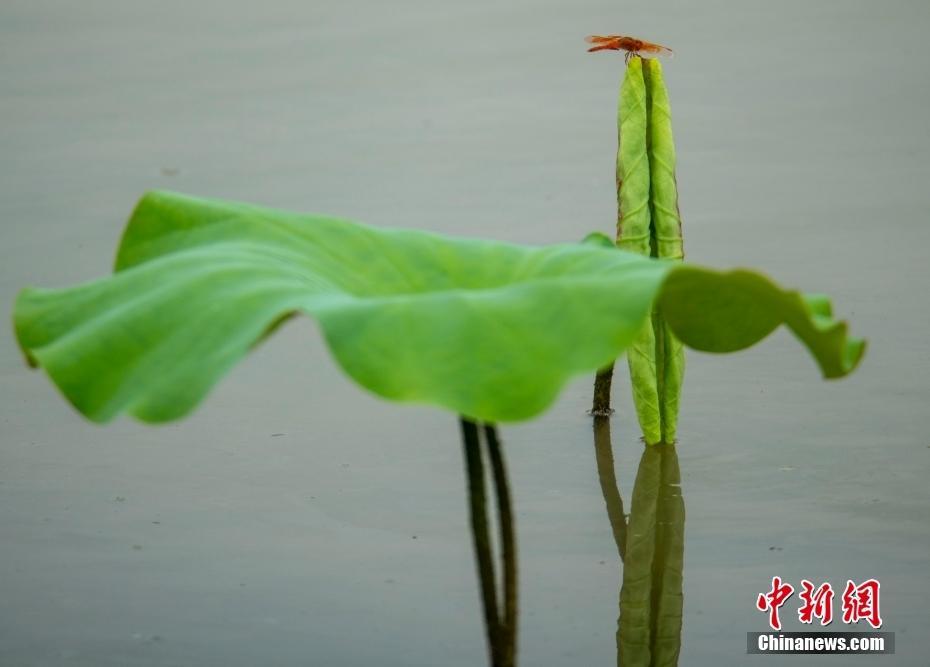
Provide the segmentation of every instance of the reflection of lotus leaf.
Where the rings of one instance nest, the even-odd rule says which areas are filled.
[[[677,336],[685,343],[710,351],[731,351],[754,343],[785,321],[813,353],[826,376],[847,374],[862,355],[863,342],[845,337],[846,325],[834,322],[794,293],[784,292],[756,273],[722,273],[657,261],[591,244],[538,247],[445,237],[417,231],[380,229],[325,217],[306,216],[167,193],[150,193],[141,200],[124,232],[114,276],[61,290],[27,289],[17,299],[14,315],[17,338],[31,361],[45,368],[68,399],[87,417],[103,422],[124,411],[153,423],[178,418],[192,410],[215,382],[284,317],[300,311],[314,316],[341,368],[366,388],[386,398],[434,403],[483,422],[531,418],[547,407],[570,376],[605,366],[630,344],[657,300]]]

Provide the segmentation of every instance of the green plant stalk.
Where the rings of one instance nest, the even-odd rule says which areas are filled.
[[[617,167],[618,203],[617,244],[622,249],[657,258],[679,261],[683,259],[683,245],[675,173],[675,152],[668,95],[662,76],[661,64],[658,60],[632,57],[621,87],[618,112],[619,144]],[[638,420],[646,444],[676,441],[679,402],[684,370],[684,353],[682,344],[671,332],[657,304],[628,352],[628,362]]]
[[[475,423],[462,417],[460,421],[463,441],[463,451],[466,464],[471,525],[476,564],[481,592],[490,662],[492,666],[497,667],[501,650],[501,637],[495,586],[495,579],[491,548],[490,535],[487,518],[484,468],[482,458],[478,427]]]
[[[594,395],[590,413],[595,419],[599,418],[608,417],[614,412],[610,406],[611,388],[614,369],[614,365],[612,362],[610,365],[598,371],[595,378]]]

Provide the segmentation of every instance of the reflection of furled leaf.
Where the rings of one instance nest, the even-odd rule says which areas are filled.
[[[681,644],[684,534],[685,509],[680,489],[680,475],[675,445],[665,443],[644,449],[634,486],[623,573],[623,581],[620,598],[619,649],[619,663],[627,667],[677,666]]]
[[[17,336],[29,359],[44,368],[69,400],[91,420],[106,421],[123,411],[152,423],[179,418],[192,410],[219,378],[282,318],[300,312],[315,317],[336,360],[353,379],[374,393],[390,399],[437,404],[477,420],[492,422],[526,419],[544,411],[570,376],[603,367],[625,350],[646,321],[656,298],[680,340],[703,349],[723,351],[752,345],[785,319],[814,353],[824,373],[832,377],[850,372],[862,352],[862,341],[845,338],[845,326],[820,317],[805,302],[752,273],[726,274],[654,260],[590,244],[531,247],[489,241],[459,239],[410,230],[385,230],[326,217],[306,216],[167,193],[150,193],[140,201],[122,238],[114,276],[66,289],[25,289],[17,299],[14,315]]]

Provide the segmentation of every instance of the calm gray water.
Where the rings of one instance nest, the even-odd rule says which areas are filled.
[[[855,376],[828,384],[793,338],[781,331],[750,352],[724,357],[690,354],[678,448],[686,510],[683,665],[745,665],[745,632],[766,628],[753,603],[775,574],[791,582],[880,579],[885,629],[897,633],[897,653],[880,664],[927,665],[930,440],[927,436],[930,209],[930,58],[923,43],[930,26],[928,2],[597,2],[183,2],[5,0],[0,6],[0,308],[7,314],[21,285],[61,285],[107,273],[123,222],[141,191],[156,187],[356,218],[367,222],[529,242],[566,241],[612,226],[615,95],[623,63],[615,54],[586,54],[583,35],[623,31],[668,44],[678,52],[666,65],[679,153],[678,177],[689,259],[714,266],[759,266],[787,284],[832,295],[838,312],[871,341],[869,354]],[[26,371],[8,327],[0,335],[0,666],[475,666],[485,659],[455,416],[430,408],[389,404],[358,390],[331,361],[311,321],[291,323],[227,377],[191,419],[155,429],[124,420],[100,429],[78,418],[41,374]],[[613,665],[620,567],[595,467],[588,407],[591,380],[580,377],[541,420],[503,428],[518,514],[522,583],[521,665]],[[627,503],[642,450],[622,373],[612,431],[619,487]],[[813,657],[758,658],[767,664],[818,665],[844,660]]]

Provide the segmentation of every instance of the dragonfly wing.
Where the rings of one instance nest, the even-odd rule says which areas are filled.
[[[674,54],[673,50],[667,47],[655,44],[648,44],[638,49],[637,53],[645,57],[673,58]]]
[[[612,35],[608,36],[590,35],[585,38],[585,42],[592,44],[602,44],[607,42],[611,42],[617,40],[620,36]]]

